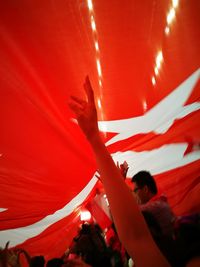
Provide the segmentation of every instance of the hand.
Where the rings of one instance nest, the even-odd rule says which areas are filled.
[[[98,129],[97,118],[97,113],[95,105],[93,89],[92,89],[90,81],[88,75],[85,80],[84,87],[87,97],[87,101],[84,100],[74,96],[71,96],[72,101],[69,104],[70,107],[75,114],[79,125],[83,132],[86,136],[89,141],[97,134],[99,133]]]
[[[19,260],[19,256],[17,248],[16,250],[12,249],[8,249],[9,243],[9,241],[8,241],[5,246],[5,247],[1,252],[0,263],[4,264],[3,265],[3,266],[7,266],[8,265],[12,267],[19,267],[21,266]]]
[[[127,173],[128,169],[129,169],[128,164],[125,160],[123,163],[119,165],[119,162],[117,162],[117,166],[119,169],[123,177],[126,178]]]
[[[20,265],[19,259],[19,255],[18,252],[17,252],[14,250],[8,250],[7,256],[8,264],[13,267],[19,267]]]
[[[1,247],[0,250],[0,266],[5,267],[7,267],[8,263],[7,265],[8,261],[7,262],[8,255],[8,251],[9,241],[8,241],[5,246],[6,247],[2,249]]]

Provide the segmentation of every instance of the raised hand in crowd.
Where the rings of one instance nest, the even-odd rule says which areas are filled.
[[[124,178],[115,164],[101,139],[98,128],[97,117],[93,90],[88,77],[86,77],[84,87],[87,97],[86,101],[73,96],[69,105],[75,114],[79,125],[89,142],[92,148],[96,158],[97,166],[101,176],[101,180],[104,186],[118,234],[121,241],[131,257],[133,258],[137,267],[153,267],[157,266],[164,267],[168,267],[169,265],[167,261],[162,254],[154,242],[142,215],[134,198],[130,190],[124,182]]]
[[[0,251],[0,267],[21,267],[21,265],[19,259],[19,250],[15,249],[10,249],[8,248],[9,244],[9,241],[8,241],[5,246],[5,248]]]
[[[119,169],[121,173],[125,180],[126,178],[129,167],[127,162],[125,161],[121,164],[120,165],[118,161],[117,164],[117,166]]]

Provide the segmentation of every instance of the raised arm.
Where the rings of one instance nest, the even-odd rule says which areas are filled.
[[[23,249],[19,249],[19,253],[22,254],[23,253],[26,259],[28,264],[30,265],[31,261],[31,257],[27,251]]]
[[[121,164],[120,165],[118,161],[117,164],[117,166],[121,173],[121,174],[124,178],[125,181],[129,167],[126,161],[125,161]]]
[[[169,267],[168,263],[155,244],[140,212],[137,204],[130,190],[124,182],[124,180],[120,172],[116,166],[101,139],[98,128],[97,119],[97,113],[94,98],[94,94],[88,77],[86,77],[84,87],[87,97],[87,102],[77,97],[71,97],[70,108],[74,111],[79,125],[89,142],[95,155],[102,182],[104,186],[109,202],[111,210],[120,240],[134,261],[137,267]]]

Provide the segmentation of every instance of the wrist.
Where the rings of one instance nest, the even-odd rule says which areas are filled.
[[[94,130],[96,131],[92,131],[89,135],[88,133],[87,138],[89,142],[91,145],[95,145],[99,143],[100,142],[102,142],[101,139],[100,135],[98,130]]]

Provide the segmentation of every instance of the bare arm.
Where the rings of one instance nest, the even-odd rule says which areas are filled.
[[[21,252],[19,253],[23,253],[28,263],[29,265],[31,261],[31,257],[27,251],[23,249],[18,250]]]
[[[121,164],[120,165],[118,161],[117,164],[117,166],[121,173],[121,174],[124,178],[125,181],[127,174],[129,168],[127,162],[125,161]]]
[[[121,241],[136,264],[137,267],[153,267],[157,266],[162,267],[169,267],[168,263],[155,244],[140,212],[137,204],[130,190],[124,182],[124,180],[118,169],[115,165],[100,136],[97,124],[97,114],[94,99],[93,91],[88,77],[87,76],[84,86],[87,96],[87,101],[82,100],[73,96],[70,106],[76,115],[79,125],[86,136],[94,152],[99,170],[101,175],[101,179],[107,195],[117,231]]]

